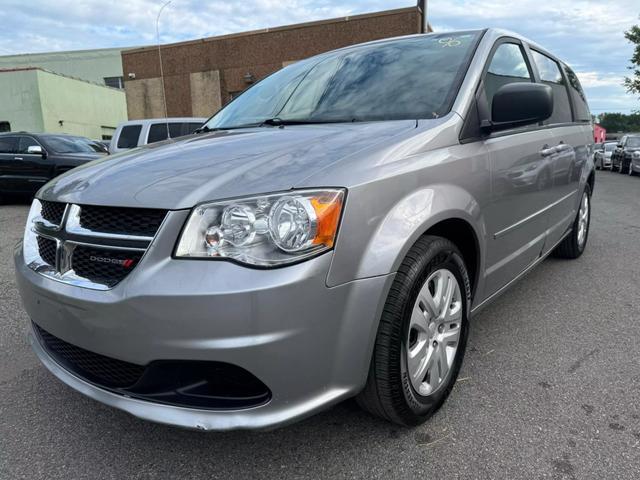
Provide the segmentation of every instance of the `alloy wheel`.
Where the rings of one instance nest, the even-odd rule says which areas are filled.
[[[578,222],[578,232],[577,239],[579,247],[582,249],[586,240],[587,233],[589,224],[589,197],[586,191],[583,195],[580,206]]]
[[[436,392],[445,382],[454,362],[459,344],[462,325],[463,305],[459,283],[453,273],[446,269],[440,269],[431,274],[421,289],[413,308],[406,343],[407,370],[413,387],[419,395],[428,396]]]

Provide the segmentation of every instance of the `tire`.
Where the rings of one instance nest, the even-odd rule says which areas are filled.
[[[626,173],[626,169],[623,167],[625,167],[624,160],[622,160],[620,164],[619,171],[620,174],[624,174]]]
[[[371,414],[404,426],[414,426],[425,422],[444,402],[454,386],[463,360],[468,333],[468,314],[471,296],[469,276],[461,254],[455,245],[447,239],[434,236],[423,236],[413,246],[400,266],[387,298],[380,321],[366,385],[356,398],[359,405]],[[451,279],[455,279],[458,289],[450,301],[439,300],[449,319],[436,327],[438,316],[429,314],[429,308],[418,311],[423,305],[422,299],[426,290],[431,296],[431,285],[441,281],[456,288]],[[410,377],[408,372],[416,365],[417,355],[410,363],[408,354],[412,349],[431,352],[431,356],[425,355],[424,360],[415,371],[416,375]],[[429,327],[416,334],[415,346],[411,346],[415,317]],[[450,334],[456,335],[453,322],[458,322],[459,330],[455,350],[451,352]],[[413,384],[418,382],[420,388],[430,389],[430,383],[439,383],[430,394],[420,393]],[[435,293],[426,304],[438,309],[433,297],[446,298]],[[447,372],[441,376],[443,361],[448,365]],[[423,366],[425,375],[421,380],[420,373]],[[418,345],[419,335],[424,336]]]
[[[591,203],[591,190],[589,184],[586,184],[584,189],[579,208],[570,233],[565,238],[554,250],[553,255],[560,258],[571,259],[575,259],[581,256],[585,249],[587,244],[590,225]],[[580,223],[583,204],[585,197],[587,202],[586,221],[585,230],[583,236],[580,235]]]

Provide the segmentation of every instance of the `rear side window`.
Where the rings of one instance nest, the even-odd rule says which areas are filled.
[[[532,76],[520,46],[513,43],[503,43],[498,47],[494,53],[485,78],[484,87],[489,109],[491,108],[493,97],[498,90],[503,86],[510,83],[523,82],[532,82]]]
[[[121,131],[118,139],[117,148],[134,148],[138,146],[138,141],[139,137],[142,127],[141,125],[129,125],[123,127]]]
[[[584,92],[576,75],[571,68],[565,65],[564,68],[569,84],[569,88],[573,102],[575,111],[575,120],[582,122],[591,122],[591,116]]]
[[[167,123],[157,123],[150,126],[147,143],[153,143],[167,139]],[[171,138],[175,138],[192,133],[200,124],[191,131],[189,131],[189,123],[181,123],[173,122],[169,124],[169,131]]]
[[[566,123],[572,122],[572,116],[570,103],[566,85],[560,68],[557,62],[549,57],[536,51],[532,51],[532,56],[540,75],[541,81],[552,88],[554,101],[554,106],[552,116],[546,121],[551,124]]]
[[[0,137],[0,153],[17,153],[18,140],[17,137],[12,137],[6,136],[8,137]]]

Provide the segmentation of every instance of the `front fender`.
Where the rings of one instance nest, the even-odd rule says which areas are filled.
[[[464,221],[473,229],[479,249],[478,256],[479,260],[478,271],[482,272],[484,268],[483,262],[485,250],[485,227],[479,203],[467,190],[453,184],[434,184],[409,192],[392,206],[382,218],[370,218],[368,227],[375,225],[368,237],[363,239],[364,245],[359,255],[336,251],[328,280],[329,285],[336,285],[352,279],[359,279],[388,274],[396,271],[412,246],[428,230],[444,220],[456,219]]]

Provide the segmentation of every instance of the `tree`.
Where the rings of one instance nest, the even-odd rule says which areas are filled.
[[[640,132],[640,114],[638,113],[631,114],[615,113],[602,113],[600,116],[600,125],[606,129],[608,133],[625,132]]]
[[[629,93],[634,93],[640,95],[640,25],[634,25],[629,30],[624,33],[626,39],[630,42],[635,45],[634,52],[631,61],[632,65],[628,68],[634,73],[631,77],[626,77],[624,81],[624,85]]]

